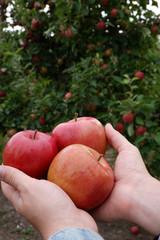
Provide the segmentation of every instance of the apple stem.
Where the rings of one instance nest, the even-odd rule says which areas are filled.
[[[103,156],[103,154],[100,154],[97,160],[99,162]]]
[[[78,113],[75,113],[75,122],[77,122]]]
[[[35,140],[36,135],[38,131],[37,128],[34,133],[33,140]]]

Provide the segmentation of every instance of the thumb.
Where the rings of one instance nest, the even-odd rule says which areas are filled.
[[[126,138],[113,128],[111,124],[109,122],[107,125],[106,123],[105,129],[107,138],[111,144],[118,152],[119,153],[124,150],[128,150],[134,148],[135,148],[134,145],[131,144]]]
[[[29,180],[30,182],[31,177],[30,177],[21,171],[13,167],[1,165],[0,168],[0,180],[6,183],[11,186],[15,189],[19,191],[22,191],[24,189],[25,185],[28,185]]]

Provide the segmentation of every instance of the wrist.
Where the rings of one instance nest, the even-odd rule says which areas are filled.
[[[160,208],[160,182],[156,179],[149,175],[148,175],[138,184],[135,186],[135,190],[131,197],[132,198],[130,208],[128,212],[127,220],[136,223],[147,231],[154,235],[158,235],[160,231],[160,214],[159,216]]]
[[[39,230],[44,240],[48,240],[50,236],[54,235],[54,234],[67,228],[72,228],[70,227],[77,228],[91,230],[91,231],[98,232],[97,224],[96,223],[93,219],[88,213],[83,211],[84,210],[78,210],[80,211],[79,215],[72,217],[74,218],[69,217],[71,218],[56,219],[56,221],[50,221],[45,224],[45,227],[44,225],[39,228]]]

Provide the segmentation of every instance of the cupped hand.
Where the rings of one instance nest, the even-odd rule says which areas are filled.
[[[2,190],[7,199],[12,203],[18,213],[20,214],[40,231],[44,239],[47,239],[56,232],[67,227],[78,227],[88,229],[97,232],[97,226],[95,222],[91,216],[86,212],[77,208],[67,194],[60,188],[56,185],[48,181],[42,180],[37,180],[32,178],[20,171],[14,168],[6,166],[0,166],[0,177]]]
[[[147,183],[151,177],[148,172],[138,149],[133,145],[123,136],[110,125],[112,124],[107,124],[105,127],[106,133],[108,140],[114,148],[118,153],[114,168],[115,184],[113,189],[108,199],[99,207],[91,212],[92,216],[97,220],[107,222],[111,221],[126,220],[132,220],[134,216],[129,216],[134,214],[134,200],[136,196],[138,187],[141,190]]]

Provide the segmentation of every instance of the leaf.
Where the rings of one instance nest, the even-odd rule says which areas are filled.
[[[144,125],[144,122],[142,118],[140,117],[136,117],[136,123],[139,125]]]
[[[133,124],[129,124],[128,129],[127,127],[127,132],[130,137],[134,135],[134,131]]]
[[[159,146],[160,144],[160,133],[156,133],[158,134],[154,135],[154,139]]]

